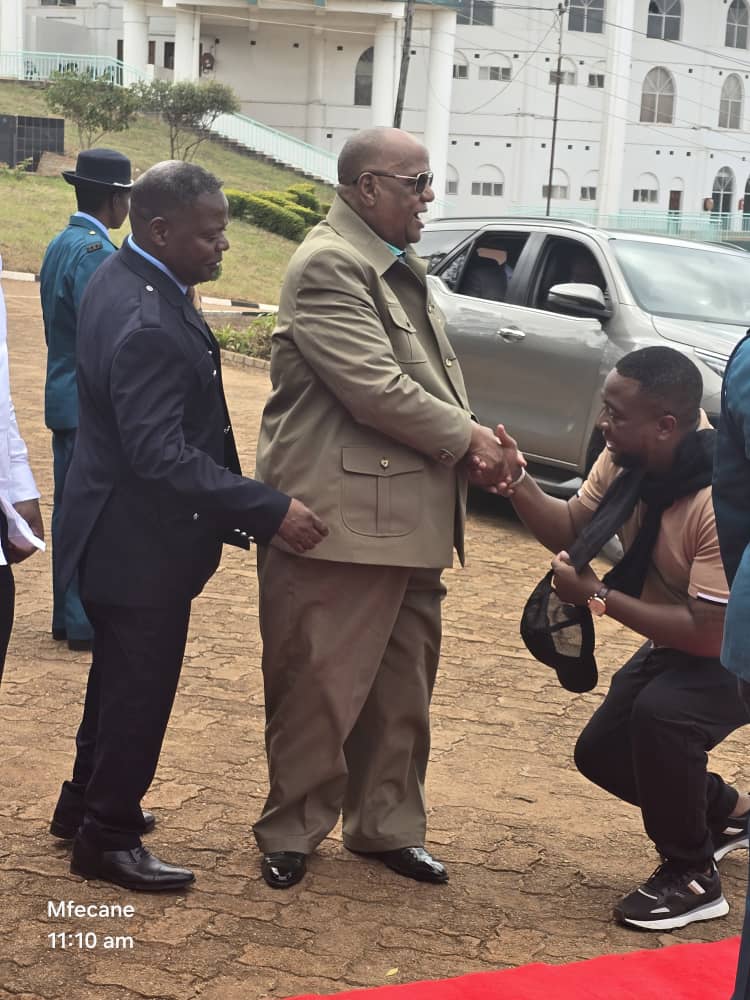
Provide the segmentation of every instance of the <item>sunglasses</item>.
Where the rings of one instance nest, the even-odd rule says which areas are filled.
[[[415,176],[403,175],[387,172],[375,170],[365,170],[360,173],[351,183],[355,185],[364,174],[370,174],[375,176],[392,178],[406,181],[414,185],[415,193],[422,194],[428,186],[432,187],[434,176],[433,171],[422,172]]]

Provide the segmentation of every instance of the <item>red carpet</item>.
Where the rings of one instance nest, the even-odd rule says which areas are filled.
[[[739,938],[732,938],[717,943],[673,945],[664,948],[596,958],[592,960],[560,966],[536,964],[490,973],[480,973],[450,979],[343,992],[334,995],[334,1000],[729,1000],[733,989]],[[306,994],[293,1000],[319,1000],[317,995]]]

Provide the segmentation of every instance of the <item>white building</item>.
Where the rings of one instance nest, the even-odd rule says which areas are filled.
[[[746,139],[750,114],[744,94],[750,85],[750,0],[570,0],[559,33],[556,1],[417,0],[403,126],[426,139],[446,213],[484,216],[544,208],[547,193],[558,42],[561,33],[563,57],[551,198],[556,213],[595,209],[603,216],[634,211],[702,213],[710,208],[729,214],[734,228],[750,227],[750,150]],[[392,121],[406,5],[402,0],[209,0],[188,4],[172,0],[2,0],[0,7],[0,52],[62,52],[117,57],[144,75],[182,79],[215,78],[234,87],[245,115],[335,154],[354,129]]]

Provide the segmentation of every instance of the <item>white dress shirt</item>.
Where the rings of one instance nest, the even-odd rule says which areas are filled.
[[[2,286],[0,282],[0,505],[8,521],[9,540],[18,547],[29,551],[33,548],[44,549],[44,543],[35,538],[26,521],[15,511],[13,504],[26,500],[37,499],[40,495],[29,465],[27,448],[20,435],[10,392],[7,341],[7,318]],[[7,555],[0,544],[0,565],[7,565]],[[0,278],[2,274],[2,261],[0,257]]]

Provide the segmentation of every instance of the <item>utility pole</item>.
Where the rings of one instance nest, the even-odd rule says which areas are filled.
[[[546,216],[549,217],[555,160],[559,99],[559,93],[561,81],[562,62],[563,26],[563,15],[568,9],[568,0],[562,0],[558,4],[557,12],[558,20],[558,53],[555,80],[555,88],[553,118],[550,155],[547,198],[546,203]]]
[[[405,16],[399,82],[394,112],[393,126],[400,129],[402,119],[403,109],[410,57],[413,18],[416,0],[407,0]]]

